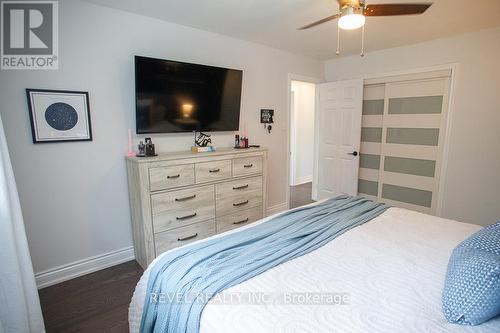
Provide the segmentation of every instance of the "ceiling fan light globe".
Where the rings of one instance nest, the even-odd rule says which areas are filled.
[[[340,18],[338,22],[339,28],[343,29],[344,30],[354,30],[363,27],[365,24],[366,19],[364,15],[360,14],[351,14],[349,15],[345,15]]]

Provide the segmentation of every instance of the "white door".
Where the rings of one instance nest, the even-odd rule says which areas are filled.
[[[363,88],[363,79],[318,84],[319,100],[316,118],[315,163],[313,182],[313,199],[318,200],[336,196],[340,194],[355,195],[357,194],[362,110]]]

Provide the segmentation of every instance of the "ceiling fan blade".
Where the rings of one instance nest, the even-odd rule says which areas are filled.
[[[408,3],[406,4],[377,4],[367,5],[364,14],[366,16],[385,16],[408,15],[421,14],[425,12],[433,3]]]
[[[315,22],[304,26],[299,28],[298,29],[298,30],[302,30],[310,28],[321,24],[338,18],[339,16],[340,18],[340,14],[337,14],[330,16]]]

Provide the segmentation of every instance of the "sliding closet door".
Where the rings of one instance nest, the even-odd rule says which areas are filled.
[[[402,78],[391,78],[385,84],[365,85],[363,113],[362,144],[361,148],[359,193],[373,197],[393,205],[432,214],[436,213],[439,191],[439,177],[441,168],[447,116],[450,79],[448,73],[431,73],[428,78],[421,74],[416,78],[412,79],[407,76]]]

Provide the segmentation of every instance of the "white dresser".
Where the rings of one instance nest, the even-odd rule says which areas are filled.
[[[216,152],[204,153],[195,153],[187,152],[171,153],[149,158],[127,158],[127,164],[132,216],[135,255],[138,263],[144,268],[157,256],[167,250],[232,229],[239,227],[262,218],[266,210],[266,188],[267,150],[254,148],[248,149],[221,149]]]

